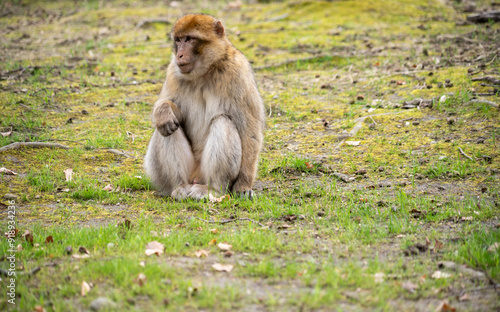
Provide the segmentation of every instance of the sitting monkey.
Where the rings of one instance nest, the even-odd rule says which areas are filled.
[[[252,186],[256,175],[259,152],[262,146],[265,121],[264,106],[256,84],[250,64],[243,54],[234,47],[228,39],[221,21],[211,16],[202,14],[189,14],[179,19],[175,24],[171,33],[174,44],[174,54],[167,70],[166,77],[158,100],[154,105],[152,117],[153,123],[156,128],[150,141],[145,159],[144,167],[154,186],[163,193],[179,200],[190,197],[198,200],[207,196],[210,189],[219,193],[229,192],[249,197],[253,196]]]

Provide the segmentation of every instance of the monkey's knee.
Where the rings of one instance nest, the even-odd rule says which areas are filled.
[[[222,191],[226,191],[236,179],[241,168],[242,152],[241,140],[236,127],[231,119],[225,115],[219,115],[212,120],[205,148],[202,155],[201,164],[201,169],[205,180],[214,189]]]

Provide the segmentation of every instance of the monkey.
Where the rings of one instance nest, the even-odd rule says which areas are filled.
[[[200,200],[206,198],[211,194],[231,194],[252,199],[255,194],[252,189],[257,172],[258,159],[263,143],[263,132],[265,125],[264,105],[249,61],[228,39],[222,22],[211,15],[201,14],[188,14],[177,20],[170,34],[173,44],[172,58],[167,68],[166,77],[158,98],[153,107],[152,122],[155,129],[149,142],[144,162],[144,168],[154,187],[163,194],[178,200],[189,198]]]

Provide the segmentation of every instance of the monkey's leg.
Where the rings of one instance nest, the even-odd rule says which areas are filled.
[[[241,140],[236,127],[229,117],[225,115],[219,115],[212,119],[205,147],[202,153],[201,162],[201,171],[203,178],[211,189],[225,193],[231,186],[237,177],[240,171],[242,156]]]
[[[195,166],[195,162],[191,147],[182,129],[178,128],[171,136],[163,136],[156,130],[151,138],[145,158],[144,167],[146,173],[150,178],[153,184],[162,192],[166,195],[170,196],[174,190],[178,187],[189,183],[189,177]]]

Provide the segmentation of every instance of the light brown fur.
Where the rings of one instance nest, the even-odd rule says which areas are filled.
[[[161,191],[178,199],[189,197],[200,199],[208,195],[209,188],[221,192],[229,191],[252,196],[252,188],[256,174],[258,157],[263,141],[263,130],[265,121],[263,103],[257,88],[251,67],[245,56],[231,44],[225,34],[221,22],[209,15],[194,14],[184,16],[176,22],[171,33],[174,44],[174,54],[167,71],[166,79],[158,100],[153,107],[153,123],[156,129],[150,141],[144,164],[145,170],[155,186]]]

